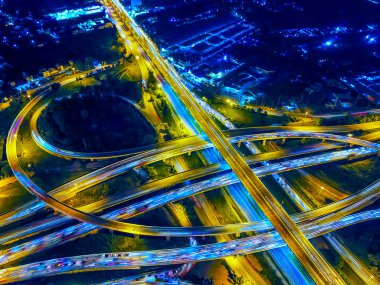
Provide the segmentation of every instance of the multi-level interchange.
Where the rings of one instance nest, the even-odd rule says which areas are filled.
[[[259,178],[268,175],[276,175],[282,172],[347,159],[366,157],[380,154],[380,145],[374,142],[378,137],[377,131],[360,139],[346,135],[353,130],[374,130],[380,127],[377,122],[355,125],[324,127],[274,127],[221,131],[208,112],[182,82],[181,77],[167,61],[161,57],[160,52],[152,41],[128,14],[118,0],[102,1],[124,39],[128,38],[135,53],[140,54],[140,64],[148,64],[158,79],[180,99],[177,103],[186,110],[181,116],[186,126],[192,126],[194,135],[183,139],[141,148],[99,153],[83,153],[64,150],[54,146],[45,141],[39,133],[36,122],[41,112],[48,104],[47,91],[36,92],[32,99],[18,115],[11,128],[7,140],[7,156],[14,175],[23,186],[36,196],[36,200],[0,216],[0,226],[6,226],[18,221],[22,221],[34,215],[42,215],[49,206],[57,212],[53,217],[42,218],[37,222],[22,224],[15,229],[0,235],[0,243],[5,245],[26,237],[34,237],[25,242],[2,251],[0,255],[0,263],[7,268],[0,270],[0,284],[65,273],[94,270],[125,269],[147,266],[183,264],[263,251],[287,246],[307,272],[300,275],[299,284],[309,283],[322,284],[347,284],[308,239],[324,234],[330,243],[366,284],[380,284],[374,275],[330,232],[356,223],[379,218],[380,210],[357,212],[376,201],[379,195],[380,181],[358,191],[355,195],[340,197],[338,201],[317,209],[312,209],[297,195],[291,195],[304,212],[290,216]],[[175,201],[221,187],[233,185],[241,182],[258,205],[266,219],[246,223],[197,227],[173,227],[147,226],[118,221],[127,219]],[[132,234],[173,237],[217,236],[230,234],[257,233],[247,237],[221,241],[216,243],[172,249],[122,253],[108,253],[69,257],[12,267],[11,262],[45,249],[51,248],[95,231],[101,228]],[[185,172],[141,186],[123,195],[119,193],[106,199],[75,209],[63,203],[78,192],[140,166],[183,154],[206,149],[217,152],[224,160],[205,167]],[[99,160],[113,158],[122,159],[76,179],[52,190],[48,193],[30,179],[20,163],[17,155],[18,133],[23,125],[28,125],[33,139],[41,149],[57,157]],[[235,144],[284,139],[309,138],[321,140],[320,144],[269,153],[258,153],[243,157],[235,148]],[[118,205],[147,194],[154,194],[154,198],[119,207]],[[52,233],[37,237],[33,236],[55,228],[60,228]],[[181,185],[173,190],[163,192],[158,190],[177,185]],[[267,163],[278,158],[288,158],[281,162]],[[189,185],[179,183],[198,179]],[[290,264],[292,270],[298,271],[297,265]],[[249,167],[261,162],[261,166]],[[63,86],[71,81],[60,82]],[[81,223],[72,223],[73,218]],[[199,179],[211,174],[207,179]]]

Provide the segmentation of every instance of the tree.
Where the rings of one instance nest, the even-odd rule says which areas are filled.
[[[158,82],[155,76],[154,75],[153,71],[149,70],[148,73],[147,86],[148,90],[153,91],[157,88],[157,84]]]
[[[0,163],[0,175],[3,179],[4,178],[11,176],[12,172],[10,167],[7,161],[4,161]]]
[[[61,84],[59,83],[53,83],[51,86],[51,87],[53,91],[57,91],[61,86]]]

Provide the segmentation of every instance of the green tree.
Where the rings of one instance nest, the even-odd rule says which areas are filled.
[[[4,161],[0,163],[0,177],[4,178],[8,177],[12,175],[12,172],[10,167],[7,161]]]
[[[154,92],[157,87],[158,82],[153,72],[154,71],[149,70],[148,73],[147,85],[147,89],[152,93],[154,93]]]

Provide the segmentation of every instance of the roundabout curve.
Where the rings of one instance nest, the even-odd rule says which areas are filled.
[[[21,167],[17,155],[17,137],[19,129],[25,118],[31,111],[33,107],[43,99],[44,94],[40,94],[29,102],[18,115],[12,125],[7,138],[7,155],[12,170],[15,176],[26,189],[42,201],[52,208],[79,221],[90,223],[98,227],[133,234],[167,236],[167,233],[163,234],[154,230],[150,227],[135,224],[131,224],[108,219],[104,217],[98,216],[70,207],[47,193],[32,181],[27,175]],[[231,143],[236,143],[242,141],[291,138],[316,138],[324,140],[329,140],[349,143],[373,149],[380,151],[380,145],[354,138],[335,135],[322,133],[314,133],[310,132],[306,133],[296,132],[278,132],[280,133],[260,134],[255,134],[230,138]],[[206,140],[203,145],[210,145]],[[188,235],[195,235],[195,233],[188,233]],[[186,152],[191,151],[187,147]],[[34,123],[38,117],[36,115]],[[32,133],[35,133],[32,127]]]

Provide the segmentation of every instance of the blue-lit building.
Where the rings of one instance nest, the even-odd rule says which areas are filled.
[[[142,5],[142,0],[131,0],[131,7],[133,8],[138,7]]]
[[[50,13],[49,16],[56,19],[58,21],[64,20],[68,20],[82,17],[83,16],[100,14],[104,12],[104,8],[102,6],[96,5],[94,6],[88,7],[61,11],[54,13]]]

